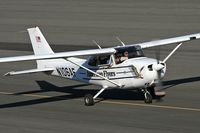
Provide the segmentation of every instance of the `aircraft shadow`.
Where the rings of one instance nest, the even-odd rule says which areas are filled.
[[[90,86],[86,84],[82,84],[70,86],[59,87],[52,84],[46,81],[36,81],[39,86],[40,86],[40,90],[29,91],[12,94],[15,95],[34,94],[40,93],[38,94],[41,95],[41,93],[53,91],[56,92],[60,92],[65,93],[65,95],[48,97],[41,98],[30,100],[16,102],[12,103],[4,104],[0,105],[0,109],[6,108],[19,107],[34,105],[45,103],[54,102],[59,101],[72,99],[85,97],[84,96],[85,94],[89,94],[88,93],[93,95],[97,93],[98,91],[99,90],[89,89],[80,89],[77,87],[81,87],[88,86],[88,88],[92,88]],[[143,100],[144,98],[142,91],[132,90],[112,89],[110,90],[105,90],[100,96],[99,95],[100,99],[122,100]],[[195,82],[200,81],[200,77],[193,77],[189,78],[177,79],[173,80],[165,81],[163,83],[164,88],[162,89],[167,89],[180,84]]]
[[[185,78],[172,80],[164,81],[163,84],[164,88],[163,86],[163,90],[165,90],[178,85],[181,84],[189,83],[194,82],[200,81],[200,76],[195,77]]]
[[[88,84],[84,84],[69,86],[59,87],[52,84],[46,81],[36,81],[40,87],[41,91],[40,89],[39,92],[47,92],[52,91],[66,93],[70,95],[69,99],[78,98],[84,97],[86,93],[87,94],[91,94],[94,95],[100,90],[96,89],[92,89]],[[99,97],[105,99],[109,99],[130,100],[142,100],[144,99],[143,94],[142,92],[138,92],[137,90],[132,90],[114,89],[107,89],[109,90],[105,90]],[[37,91],[32,91],[28,92],[19,93],[17,94],[38,93],[38,91]],[[87,87],[91,89],[76,89],[79,87],[83,87],[85,86],[89,86]]]
[[[40,86],[40,90],[36,90],[23,92],[12,94],[16,96],[19,95],[23,95],[30,94],[35,95],[33,94],[43,95],[40,93],[49,92],[51,91],[65,93],[65,95],[48,97],[46,98],[42,98],[30,100],[22,101],[0,105],[0,109],[6,108],[19,107],[27,106],[45,103],[60,101],[65,100],[80,98],[84,97],[85,94],[90,94],[94,95],[98,92],[97,88],[96,90],[92,89],[78,89],[78,87],[81,87],[88,86],[88,88],[92,88],[90,86],[86,84],[82,84],[70,86],[59,87],[52,84],[46,81],[36,81],[39,86]],[[104,99],[108,99],[129,100],[143,100],[144,98],[142,92],[135,91],[131,90],[113,89],[111,90],[106,90],[99,96],[100,98],[100,100]]]
[[[18,107],[34,105],[39,104],[53,102],[65,100],[77,98],[82,96],[82,95],[81,91],[80,93],[72,94],[67,94],[59,96],[45,97],[44,98],[42,97],[37,99],[22,101],[11,103],[0,105],[0,109],[5,108]],[[42,95],[41,93],[45,92],[54,91],[58,90],[58,92],[65,92],[65,89],[69,89],[70,88],[71,90],[75,88],[80,87],[86,86],[86,84],[77,85],[64,87],[58,87],[48,82],[44,81],[36,81],[40,87],[40,90],[29,91],[23,92],[12,94],[13,95],[18,96],[18,95],[35,94],[40,93],[37,95]]]

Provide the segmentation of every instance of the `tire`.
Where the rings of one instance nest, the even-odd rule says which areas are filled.
[[[148,92],[147,91],[144,95],[145,99],[144,97],[144,102],[148,104],[151,103],[152,103],[152,97],[150,93]]]
[[[94,100],[92,95],[90,94],[86,94],[84,98],[84,102],[86,106],[90,106],[94,105]]]

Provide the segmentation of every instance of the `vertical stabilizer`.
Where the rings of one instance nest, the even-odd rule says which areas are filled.
[[[38,27],[34,27],[36,28],[31,28],[27,29],[29,34],[33,49],[35,55],[51,54],[54,53],[46,40]]]
[[[33,49],[35,55],[39,55],[52,54],[54,53],[46,40],[38,27],[33,27],[35,28],[31,28],[27,29],[30,37],[31,42]],[[39,69],[41,69],[49,67],[53,67],[55,62],[60,62],[60,61],[63,62],[63,60],[61,61],[61,59],[50,59],[46,60],[36,60],[38,70]]]

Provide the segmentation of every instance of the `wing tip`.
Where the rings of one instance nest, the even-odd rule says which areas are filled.
[[[11,76],[13,72],[8,72],[3,75],[4,76]]]

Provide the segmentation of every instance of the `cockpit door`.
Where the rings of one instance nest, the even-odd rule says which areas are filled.
[[[115,64],[114,57],[113,55],[100,55],[98,56],[92,56],[89,58],[88,65],[96,67],[109,67]]]

